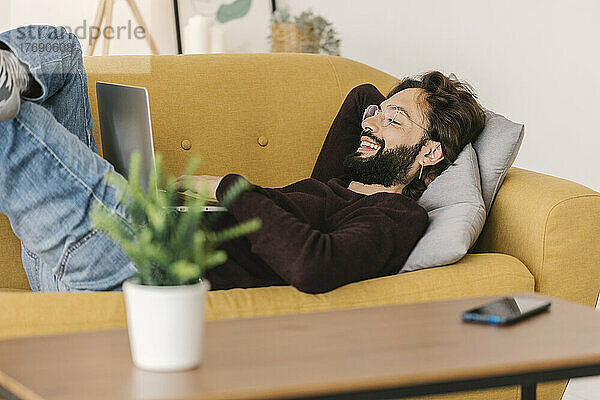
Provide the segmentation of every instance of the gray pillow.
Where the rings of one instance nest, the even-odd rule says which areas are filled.
[[[429,225],[424,235],[414,248],[400,273],[426,268],[451,264],[461,259],[476,241],[485,223],[486,213],[485,205],[481,193],[481,185],[477,155],[471,144],[468,144],[459,155],[456,161],[431,183],[418,202],[429,214]]]
[[[486,110],[486,124],[483,130],[473,145],[477,155],[481,180],[482,196],[484,200],[486,209],[489,214],[490,210],[497,192],[501,185],[508,170],[514,161],[522,142],[524,134],[524,125],[515,123],[498,114],[493,113],[492,111]]]

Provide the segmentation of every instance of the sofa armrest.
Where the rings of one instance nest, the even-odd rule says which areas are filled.
[[[584,186],[559,178],[516,168],[511,168],[498,194],[474,252],[497,252],[512,255],[523,262],[535,278],[535,291],[592,306],[596,303],[600,286],[600,194]]]

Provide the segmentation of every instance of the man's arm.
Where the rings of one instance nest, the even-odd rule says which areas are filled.
[[[406,228],[406,238],[395,237],[389,224],[397,223],[380,208],[374,205],[370,207],[366,206],[349,213],[342,225],[331,232],[325,233],[315,229],[275,203],[262,188],[252,184],[253,190],[244,193],[229,210],[239,222],[258,216],[263,221],[261,230],[248,235],[252,252],[262,258],[281,278],[301,291],[309,293],[323,293],[349,283],[385,275],[394,272],[385,270],[398,246],[397,241],[406,240],[412,249],[422,232],[427,221],[421,222],[423,214],[407,210]],[[224,177],[217,189],[217,198],[221,199],[228,186],[243,177],[233,174]]]
[[[346,97],[331,126],[310,177],[325,182],[332,178],[340,178],[344,175],[343,162],[346,156],[356,151],[360,143],[360,138],[362,130],[361,124],[364,111],[368,105],[375,104],[379,105],[385,98],[373,84],[362,84],[352,89]]]

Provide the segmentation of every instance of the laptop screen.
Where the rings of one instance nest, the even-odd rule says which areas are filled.
[[[96,85],[103,154],[104,158],[112,164],[117,172],[128,178],[130,158],[133,152],[137,150],[141,155],[141,183],[147,189],[151,171],[154,167],[154,151],[148,93],[145,88],[114,84],[101,82],[97,82]]]

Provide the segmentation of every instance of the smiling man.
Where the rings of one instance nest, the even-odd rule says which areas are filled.
[[[350,184],[349,189],[366,194],[382,191],[394,193],[402,193],[403,189],[416,174],[416,168],[434,165],[444,159],[440,143],[430,139],[427,134],[427,121],[424,109],[428,106],[422,103],[425,93],[423,89],[411,88],[400,91],[378,105],[370,105],[365,109],[362,125],[364,129],[360,145],[357,152],[350,155],[344,160],[344,169],[353,180]]]
[[[257,217],[263,221],[261,230],[223,245],[229,261],[206,272],[213,290],[240,287],[291,285],[306,293],[323,293],[349,283],[397,273],[426,229],[427,213],[416,202],[428,183],[456,159],[462,148],[479,134],[484,124],[484,114],[469,86],[432,71],[418,79],[405,79],[385,98],[373,85],[360,85],[350,92],[333,122],[310,178],[279,188],[264,188],[254,185],[233,204],[222,219],[224,225]],[[116,244],[91,226],[90,207],[95,201],[124,218],[129,219],[128,211],[120,202],[117,189],[103,178],[114,168],[96,153],[86,77],[79,42],[62,28],[43,26],[30,30],[30,37],[22,38],[17,30],[0,33],[0,211],[8,216],[14,231],[22,243],[23,264],[33,291],[120,290],[122,282],[133,275],[135,267]],[[196,177],[197,182],[209,180],[215,198],[220,200],[228,187],[243,177],[232,174],[223,177]],[[24,41],[50,51],[33,52],[25,50]]]
[[[279,189],[267,189],[255,185],[231,209],[231,223],[259,216],[264,223],[261,230],[224,246],[230,258],[227,262],[206,273],[214,288],[246,287],[291,284],[303,292],[322,293],[348,283],[397,273],[424,232],[427,225],[427,213],[416,202],[429,183],[455,160],[464,146],[475,139],[484,127],[484,112],[469,86],[435,71],[423,75],[420,79],[405,79],[385,98],[372,84],[360,85],[349,93],[331,127],[310,178]],[[224,177],[197,176],[198,183],[208,180],[217,200],[240,175],[228,175]]]

